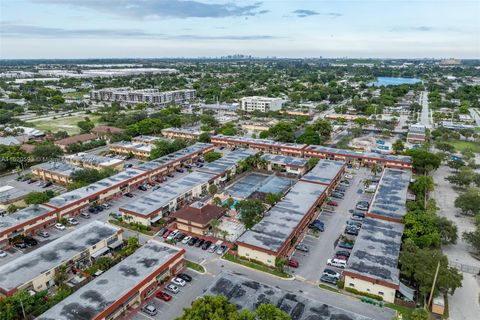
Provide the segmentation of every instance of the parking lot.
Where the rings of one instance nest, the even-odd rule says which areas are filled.
[[[146,305],[153,305],[158,311],[157,315],[153,316],[145,314],[140,308],[134,311],[131,319],[141,320],[150,319],[173,319],[179,316],[182,312],[183,308],[190,306],[192,301],[202,295],[212,280],[212,277],[208,275],[203,275],[187,269],[184,273],[192,277],[192,281],[187,283],[184,287],[179,287],[179,292],[175,294],[168,292],[173,298],[169,301],[165,301],[161,300],[154,295],[141,305],[142,309]]]
[[[361,168],[357,170],[350,169],[354,176],[350,181],[350,186],[346,188],[344,199],[331,199],[339,204],[334,208],[333,212],[322,212],[318,219],[325,223],[325,231],[320,233],[318,237],[308,234],[303,238],[302,243],[309,247],[309,252],[303,252],[296,249],[291,258],[299,262],[299,268],[288,267],[288,271],[299,278],[311,282],[318,283],[323,271],[326,267],[327,260],[333,257],[336,250],[346,250],[337,247],[339,240],[345,229],[346,223],[349,219],[351,215],[350,210],[355,208],[356,203],[366,197],[363,192],[363,181],[371,175],[370,169],[366,168]],[[332,270],[337,268],[329,267]]]

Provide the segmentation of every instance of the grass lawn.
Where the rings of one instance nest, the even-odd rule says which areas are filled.
[[[455,147],[456,150],[461,152],[469,149],[473,151],[475,153],[480,153],[480,144],[475,142],[459,140],[449,140],[448,143]]]
[[[386,303],[384,306],[395,310],[402,314],[403,319],[410,319],[412,314],[415,309],[414,309],[407,307],[398,305],[391,303]]]
[[[237,263],[250,268],[264,272],[283,278],[289,278],[293,277],[291,275],[263,265],[250,261],[239,258],[229,253],[226,253],[222,258],[231,262]]]
[[[186,260],[185,263],[187,267],[201,273],[205,273],[205,268],[199,264],[196,263],[189,260]]]
[[[339,293],[341,292],[337,289],[327,285],[323,284],[319,284],[319,287],[323,289],[337,293]]]
[[[81,99],[86,94],[88,94],[88,91],[78,91],[74,92],[64,93],[63,96],[66,99]]]
[[[41,130],[54,132],[61,131],[67,131],[69,135],[75,134],[79,134],[80,130],[77,126],[77,122],[84,120],[84,118],[88,116],[90,120],[97,124],[99,121],[100,116],[93,115],[88,115],[64,116],[60,116],[55,119],[47,118],[49,119],[42,119],[30,121],[28,122],[32,124],[37,128]]]

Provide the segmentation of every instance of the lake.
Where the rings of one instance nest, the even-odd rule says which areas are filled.
[[[398,85],[407,84],[415,84],[421,82],[423,82],[423,80],[416,78],[412,78],[392,77],[377,77],[377,80],[373,82],[370,82],[369,85],[378,86]]]

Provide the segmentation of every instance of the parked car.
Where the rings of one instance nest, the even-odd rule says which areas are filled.
[[[98,212],[96,208],[94,207],[89,207],[88,210],[89,214],[90,213],[96,214]]]
[[[328,265],[340,268],[345,268],[346,266],[346,262],[345,260],[341,260],[333,258],[334,259],[328,259],[327,261],[327,265]]]
[[[204,239],[200,239],[195,243],[195,247],[201,247],[205,241]]]
[[[176,240],[178,241],[182,241],[186,236],[185,234],[181,233],[180,233],[176,236]]]
[[[154,316],[158,314],[158,310],[152,305],[146,305],[146,306],[142,308],[142,312],[146,313],[147,315]]]
[[[166,290],[175,294],[179,292],[179,288],[175,285],[170,283],[171,284],[169,284],[165,287],[165,291]]]
[[[60,231],[66,230],[66,228],[63,224],[59,223],[57,223],[53,226],[58,230],[62,230]]]
[[[129,198],[133,198],[135,196],[131,193],[125,193],[125,196]]]
[[[349,174],[346,174],[344,177],[344,178],[349,180],[352,179],[353,179],[353,175]]]
[[[90,214],[87,212],[81,212],[80,215],[82,218],[88,219],[90,218]]]
[[[337,255],[349,257],[351,253],[349,252],[351,251],[343,250],[337,250],[335,254]]]
[[[352,214],[352,217],[356,217],[365,218],[365,212],[357,210],[354,210]]]
[[[14,245],[14,246],[19,249],[26,249],[27,247],[27,245],[23,242],[19,242]]]
[[[4,258],[7,257],[8,254],[4,251],[2,250],[0,250],[0,258]]]
[[[166,240],[173,240],[175,238],[179,231],[177,230],[172,231],[167,237]]]
[[[126,163],[125,168],[129,168],[133,167],[133,164],[127,164]]]
[[[352,249],[354,245],[352,244],[354,243],[346,242],[341,242],[337,245],[341,248],[348,249]]]
[[[340,181],[340,185],[350,186],[348,185],[350,185],[350,181],[349,181],[345,179],[344,179]]]
[[[354,226],[358,228],[359,229],[361,228],[362,224],[362,222],[358,221],[349,220],[348,222],[347,220],[347,225],[352,226]]]
[[[181,243],[186,244],[190,241],[192,237],[190,236],[186,236],[181,242]]]
[[[216,245],[212,245],[208,250],[209,253],[215,253],[218,248],[218,246]]]
[[[168,177],[173,178],[174,176],[172,173],[168,173],[167,175]]]
[[[170,234],[171,232],[171,230],[167,230],[163,235],[162,237],[166,239]]]
[[[53,183],[49,181],[47,181],[42,187],[42,188],[46,188],[52,185]]]
[[[288,266],[295,268],[298,268],[299,267],[299,263],[298,261],[293,259],[289,259],[287,262]]]
[[[302,243],[301,243],[297,245],[296,246],[295,248],[300,251],[305,252],[309,252],[309,247],[306,245]]]
[[[78,225],[79,223],[79,221],[75,219],[70,217],[70,218],[67,219],[68,223],[72,225]]]
[[[335,201],[331,200],[327,202],[328,205],[333,206],[338,206],[338,203]]]
[[[340,193],[336,192],[333,192],[329,195],[333,198],[339,199],[343,199],[344,197],[344,195]]]
[[[324,268],[323,275],[325,275],[338,279],[340,279],[341,275],[341,274],[337,272],[332,269],[326,268],[325,270]]]
[[[206,241],[201,247],[202,250],[206,250],[211,246],[212,242],[210,241]]]
[[[98,212],[102,212],[104,209],[105,208],[101,205],[97,205],[95,208]]]
[[[194,237],[190,239],[187,244],[190,246],[193,246],[198,240],[198,238],[196,237]]]
[[[336,192],[344,193],[346,192],[346,188],[342,186],[338,186],[333,190]]]
[[[174,170],[176,170],[176,172],[182,173],[185,171],[182,169],[178,168]]]
[[[172,298],[172,296],[162,291],[158,291],[160,292],[157,292],[156,297],[161,300],[166,301],[170,301]]]
[[[31,178],[33,179],[28,180],[27,183],[30,184],[37,182],[38,180]]]
[[[182,279],[186,281],[186,282],[190,282],[192,281],[192,277],[184,273],[181,273],[177,275],[177,277]]]
[[[169,230],[166,228],[161,228],[157,234],[160,238],[161,237]]]
[[[323,274],[320,279],[322,282],[329,283],[335,285],[336,285],[338,280],[335,278],[325,274]]]
[[[157,190],[162,187],[159,185],[157,185],[153,187],[153,190]]]
[[[356,235],[354,236],[358,235],[359,231],[356,227],[348,226],[345,229],[345,233],[351,235]]]
[[[23,241],[29,246],[34,246],[38,244],[38,241],[35,239],[31,237],[24,237]]]
[[[366,211],[367,211],[369,206],[369,202],[367,201],[359,201],[358,203],[357,201],[356,208],[357,210]]]
[[[186,285],[186,281],[180,278],[177,277],[171,280],[172,283],[178,286],[184,287]]]
[[[314,220],[310,225],[309,223],[308,228],[313,229],[315,229],[322,232],[325,230],[325,226],[323,222],[318,220]]]
[[[105,203],[101,205],[104,209],[108,209],[108,208],[112,207],[112,205],[108,203]]]
[[[227,246],[222,244],[223,245],[220,245],[216,252],[217,255],[222,255],[226,252],[228,248]]]
[[[137,188],[142,191],[147,191],[148,190],[147,187],[146,187],[142,185]]]
[[[347,261],[348,259],[348,257],[347,256],[339,255],[336,254],[334,257],[334,259],[342,260]]]
[[[50,236],[50,234],[46,231],[40,230],[42,231],[40,231],[36,234],[43,238],[49,238]]]

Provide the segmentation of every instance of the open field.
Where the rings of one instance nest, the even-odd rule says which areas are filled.
[[[473,151],[475,153],[480,153],[480,144],[479,144],[475,142],[458,140],[452,140],[448,141],[448,143],[454,146],[456,150],[461,152],[469,149]]]
[[[56,132],[59,131],[66,131],[70,134],[77,134],[81,131],[77,126],[77,122],[84,120],[85,115],[78,115],[76,116],[71,116],[59,117],[55,119],[51,118],[28,121],[32,124],[37,128],[46,131]],[[100,116],[91,115],[87,115],[96,125],[99,121]]]

